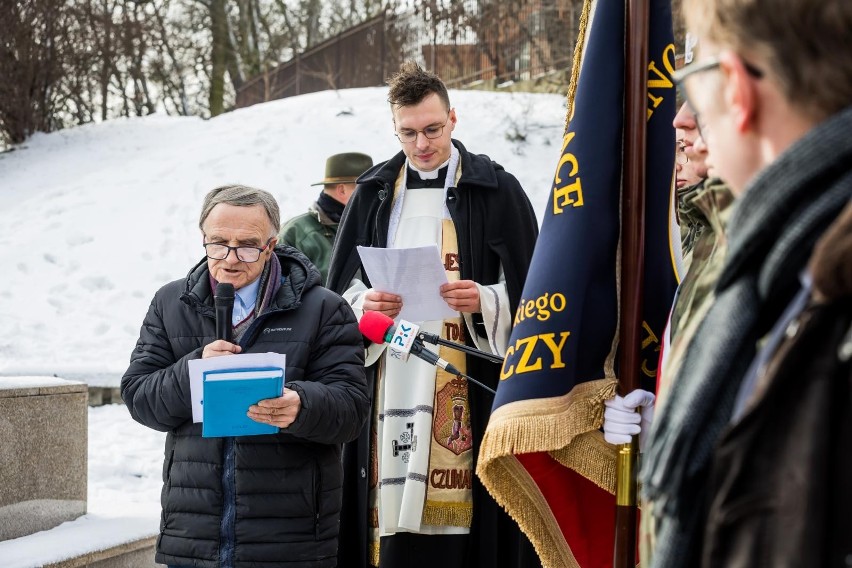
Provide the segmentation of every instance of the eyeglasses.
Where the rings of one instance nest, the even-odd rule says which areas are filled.
[[[688,65],[672,73],[672,78],[676,85],[678,90],[682,97],[687,103],[692,111],[697,125],[698,134],[703,138],[706,131],[706,125],[703,124],[700,116],[688,93],[686,82],[687,78],[696,74],[718,68],[721,64],[721,58],[718,56],[714,56],[702,62],[698,61]],[[757,67],[741,58],[740,59],[747,73],[756,79],[760,79],[764,76],[764,72]]]
[[[249,246],[240,246],[234,247],[218,243],[204,243],[204,247],[208,258],[216,260],[225,260],[233,249],[239,261],[250,263],[258,261],[262,252],[267,249],[275,237],[271,237],[262,248]]]
[[[676,159],[676,163],[680,165],[684,165],[688,163],[689,159],[685,151],[685,146],[682,140],[678,140],[677,142]]]
[[[702,121],[690,96],[686,87],[686,82],[687,78],[696,74],[715,69],[721,65],[721,61],[719,57],[714,57],[701,62],[696,62],[686,66],[672,73],[672,78],[676,85],[682,97],[687,103],[692,111],[696,124],[699,136],[703,136]]]
[[[411,129],[403,129],[395,132],[396,137],[400,140],[401,143],[410,143],[415,142],[419,133],[421,133],[428,139],[438,139],[442,134],[444,128],[449,121],[449,112],[447,119],[444,124],[436,125],[431,125],[421,130]]]

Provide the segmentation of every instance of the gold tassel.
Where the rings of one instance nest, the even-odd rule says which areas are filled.
[[[380,546],[378,542],[370,542],[369,547],[370,565],[374,567],[378,567],[380,558]]]
[[[430,501],[427,500],[423,510],[422,523],[427,525],[440,526],[470,527],[472,520],[472,503],[466,503],[444,502]]]

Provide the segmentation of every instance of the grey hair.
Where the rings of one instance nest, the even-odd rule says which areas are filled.
[[[267,214],[273,232],[273,236],[277,235],[280,225],[280,211],[276,199],[267,191],[247,186],[235,184],[218,187],[212,190],[205,196],[199,221],[199,227],[203,232],[203,225],[213,208],[219,204],[227,204],[235,206],[245,206],[262,205]]]

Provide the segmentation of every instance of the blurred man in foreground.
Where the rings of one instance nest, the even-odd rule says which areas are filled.
[[[852,53],[848,48],[848,31],[852,25],[852,4],[844,0],[685,0],[687,27],[699,37],[697,60],[675,74],[691,105],[717,174],[728,182],[738,199],[727,229],[729,250],[715,290],[716,297],[686,353],[667,402],[656,418],[642,473],[644,496],[652,502],[658,534],[652,566],[829,566],[847,563],[852,537],[845,516],[850,505],[849,468],[850,402],[849,332],[851,319],[849,216],[840,217],[852,195]],[[830,254],[813,254],[818,239],[835,244]]]

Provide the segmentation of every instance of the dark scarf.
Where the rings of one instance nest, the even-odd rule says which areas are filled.
[[[708,476],[716,443],[729,421],[742,378],[755,355],[758,342],[767,333],[798,289],[798,274],[803,269],[818,237],[833,222],[852,195],[852,136],[852,107],[816,126],[755,178],[736,205],[728,228],[729,248],[726,263],[716,288],[716,300],[697,331],[672,386],[669,400],[657,415],[642,470],[643,498],[653,501],[657,530],[653,567],[694,566],[701,547],[701,534],[708,501]]]
[[[341,203],[323,191],[322,191],[316,203],[319,208],[334,222],[339,224],[345,206]]]

